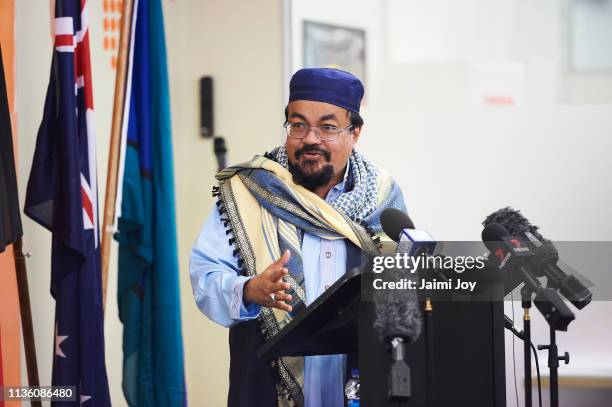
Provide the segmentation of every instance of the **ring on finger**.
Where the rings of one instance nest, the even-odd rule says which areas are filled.
[[[271,293],[270,295],[269,293],[270,298],[273,303],[276,302],[275,293]]]

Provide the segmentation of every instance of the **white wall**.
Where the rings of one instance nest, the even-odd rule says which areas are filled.
[[[426,229],[440,240],[479,240],[484,217],[500,207],[511,205],[520,210],[549,238],[555,240],[611,240],[612,170],[612,74],[582,75],[572,73],[567,67],[567,1],[470,0],[466,1],[440,0],[425,2],[413,0],[388,0],[380,2],[337,0],[332,3],[319,0],[292,0],[293,70],[302,65],[302,20],[309,20],[366,29],[367,83],[368,104],[363,113],[365,124],[358,147],[370,159],[382,165],[394,175],[402,187],[410,215],[418,227]],[[606,322],[612,309],[612,302],[596,301],[580,312],[567,333],[558,334],[559,350],[571,352],[571,363],[560,367],[560,375],[612,375],[612,358],[609,353],[612,330]],[[486,106],[476,95],[484,74],[494,76],[509,66],[507,81],[515,81],[516,106]],[[537,310],[533,309],[533,343],[548,344],[548,328]],[[506,335],[507,397],[509,405],[515,403],[512,370],[511,336]],[[522,348],[517,344],[516,370],[518,374],[519,396],[522,400]],[[483,86],[504,86],[504,72]],[[547,351],[539,351],[542,372],[547,373]],[[518,327],[522,312],[518,302],[515,306]],[[518,66],[519,76],[511,73]],[[506,313],[512,312],[507,303]]]
[[[215,81],[215,118],[217,132],[226,137],[229,163],[245,160],[280,143],[283,124],[282,17],[280,0],[252,2],[247,0],[215,1],[182,0],[164,2],[172,110],[181,294],[187,388],[190,405],[217,406],[226,404],[229,361],[226,330],[208,321],[195,306],[188,276],[188,254],[202,223],[214,205],[210,192],[215,182],[216,163],[212,151],[212,141],[199,138],[199,76],[212,75]],[[16,1],[16,86],[19,138],[19,183],[22,206],[50,71],[52,46],[49,31],[49,2],[45,0]],[[51,375],[54,304],[49,292],[50,268],[50,234],[24,216],[26,247],[34,253],[28,264],[31,299],[41,384],[49,384]],[[88,1],[97,138],[99,194],[103,203],[114,87],[114,73],[110,68],[110,54],[102,49],[102,1]],[[122,327],[118,318],[116,298],[116,244],[113,242],[105,323],[106,361],[113,406],[126,405],[121,391]]]

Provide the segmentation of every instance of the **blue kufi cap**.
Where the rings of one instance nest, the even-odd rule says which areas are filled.
[[[293,76],[290,82],[290,87],[289,102],[300,100],[316,101],[329,103],[346,109],[354,112],[359,113],[362,97],[363,99],[364,89],[362,83],[357,77],[350,73],[342,70],[329,68],[305,68],[297,71]]]

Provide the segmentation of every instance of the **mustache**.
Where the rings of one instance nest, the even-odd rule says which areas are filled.
[[[331,159],[331,154],[327,151],[322,149],[315,145],[306,145],[302,148],[297,150],[296,149],[295,156],[298,161],[304,153],[310,152],[314,152],[319,153],[324,157],[326,161],[330,161]]]

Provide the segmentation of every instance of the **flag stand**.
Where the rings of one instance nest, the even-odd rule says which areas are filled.
[[[122,123],[125,99],[128,65],[127,65],[131,32],[133,5],[133,0],[124,0],[123,5],[119,46],[118,53],[114,100],[108,162],[103,223],[101,230],[101,258],[102,292],[103,309],[105,309],[109,262],[110,258],[110,247],[115,219],[117,189]]]
[[[25,259],[30,254],[23,254],[23,248],[22,237],[19,237],[13,244],[14,261],[16,272],[21,319],[23,334],[25,356],[28,378],[29,386],[40,386],[39,379],[34,336],[31,309]],[[32,399],[30,404],[34,407],[41,407],[41,401]]]

